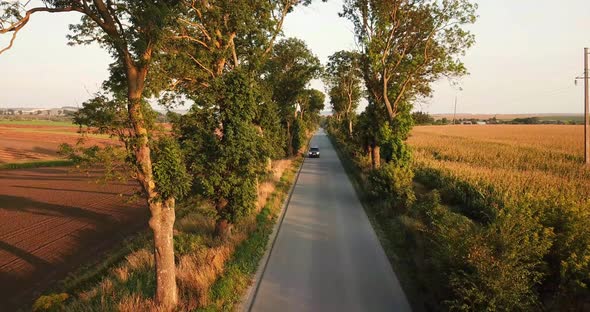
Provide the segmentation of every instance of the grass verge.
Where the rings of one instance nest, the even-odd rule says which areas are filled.
[[[0,164],[0,170],[5,169],[27,169],[31,168],[52,167],[73,166],[74,162],[70,160],[50,160],[48,161],[36,161],[20,163],[8,163]]]
[[[59,126],[74,127],[78,126],[70,121],[55,121],[51,120],[33,119],[0,119],[0,124],[24,125],[39,126]]]

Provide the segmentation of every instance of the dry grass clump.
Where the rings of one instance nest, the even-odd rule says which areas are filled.
[[[208,293],[211,286],[222,272],[226,262],[232,255],[234,248],[233,244],[227,243],[228,244],[200,251],[194,254],[186,255],[181,258],[177,267],[177,278],[180,287],[184,293],[191,292],[191,298],[197,299],[193,302],[185,302],[185,309],[190,310],[207,305],[209,301]]]
[[[274,160],[271,165],[272,180],[263,182],[258,185],[258,198],[256,207],[258,212],[266,205],[270,195],[275,191],[276,187],[276,182],[280,181],[280,180],[284,173],[287,169],[291,168],[293,160],[289,159],[283,159],[279,160]]]
[[[113,270],[113,274],[117,277],[119,281],[124,282],[125,282],[128,280],[129,276],[129,271],[127,267],[125,266],[120,266],[122,267],[118,267]]]
[[[212,235],[215,229],[215,221],[212,217],[204,215],[200,213],[191,213],[176,222],[175,226],[176,230],[187,233],[205,235]]]
[[[146,249],[141,249],[134,252],[127,256],[126,260],[127,264],[127,268],[132,271],[139,270],[146,270],[154,267],[154,258],[153,254]]]
[[[89,290],[81,293],[78,296],[80,300],[85,301],[89,301],[94,298],[95,298],[98,293],[98,289],[97,288],[93,288]]]
[[[139,311],[152,312],[160,312],[166,311],[158,308],[151,299],[144,298],[136,294],[125,296],[121,299],[117,305],[117,310],[120,312],[135,312]]]
[[[273,193],[275,189],[275,185],[271,182],[266,181],[259,184],[258,190],[257,211],[260,211],[265,205],[268,199],[268,196]]]
[[[101,294],[105,295],[112,294],[113,288],[113,283],[111,279],[107,278],[103,279],[99,286]]]
[[[280,159],[282,160],[277,160],[273,161],[272,165],[272,169],[273,177],[274,181],[279,181],[283,174],[287,169],[291,168],[292,163],[292,159]]]

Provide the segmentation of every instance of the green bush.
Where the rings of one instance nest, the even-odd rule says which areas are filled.
[[[545,274],[545,268],[543,258],[551,247],[552,231],[542,226],[530,207],[524,206],[507,207],[498,212],[495,221],[485,225],[479,224],[459,213],[451,211],[448,207],[438,204],[438,196],[435,192],[435,199],[429,204],[414,205],[414,214],[423,220],[427,227],[427,262],[433,266],[428,269],[433,277],[430,282],[436,285],[436,291],[444,290],[438,294],[440,301],[444,302],[449,310],[490,311],[527,311],[540,308],[539,297],[536,290]]]
[[[415,199],[413,188],[413,179],[414,175],[412,170],[408,167],[399,166],[394,163],[387,163],[378,169],[372,170],[368,175],[368,181],[371,198],[386,203],[396,211],[400,212],[411,206]]]
[[[204,246],[204,244],[202,236],[189,233],[180,232],[175,234],[173,238],[174,240],[175,255],[178,257],[191,253],[195,251],[200,247]]]
[[[53,312],[62,311],[62,307],[64,302],[69,298],[69,295],[65,293],[58,294],[53,294],[42,296],[37,299],[33,305],[32,311],[37,312]]]
[[[417,166],[415,173],[417,181],[429,188],[439,190],[443,201],[455,206],[458,212],[466,216],[475,221],[482,223],[488,223],[494,220],[497,212],[503,205],[500,194],[492,185],[480,185],[476,186],[436,169],[419,166]]]

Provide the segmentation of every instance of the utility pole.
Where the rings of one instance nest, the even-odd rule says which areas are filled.
[[[576,80],[583,79],[584,81],[584,162],[586,165],[590,165],[590,146],[589,137],[590,111],[590,81],[589,60],[590,48],[584,48],[584,72],[583,77],[577,77]]]
[[[454,126],[456,117],[457,101],[457,96],[455,97],[454,108],[453,121],[452,123]]]
[[[584,48],[584,77],[585,99],[584,124],[584,157],[586,165],[590,165],[590,147],[588,135],[588,129],[590,121],[589,110],[590,103],[589,70],[589,48]]]

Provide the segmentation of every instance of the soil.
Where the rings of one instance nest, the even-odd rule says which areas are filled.
[[[36,161],[51,160],[59,158],[58,152],[60,144],[65,143],[74,145],[82,137],[77,132],[79,128],[70,126],[54,126],[7,124],[0,124],[0,163],[16,163],[32,161]],[[101,137],[91,136],[86,139],[86,145],[92,145],[117,144],[116,140]]]
[[[137,188],[137,184],[116,182],[106,185],[96,184],[101,170],[95,170],[86,174],[67,168],[38,168],[17,170],[0,170],[0,311],[13,311],[19,308],[28,307],[43,292],[76,268],[94,259],[126,236],[147,225],[148,213],[144,202],[131,200],[131,195]],[[0,141],[3,150],[5,145]]]

